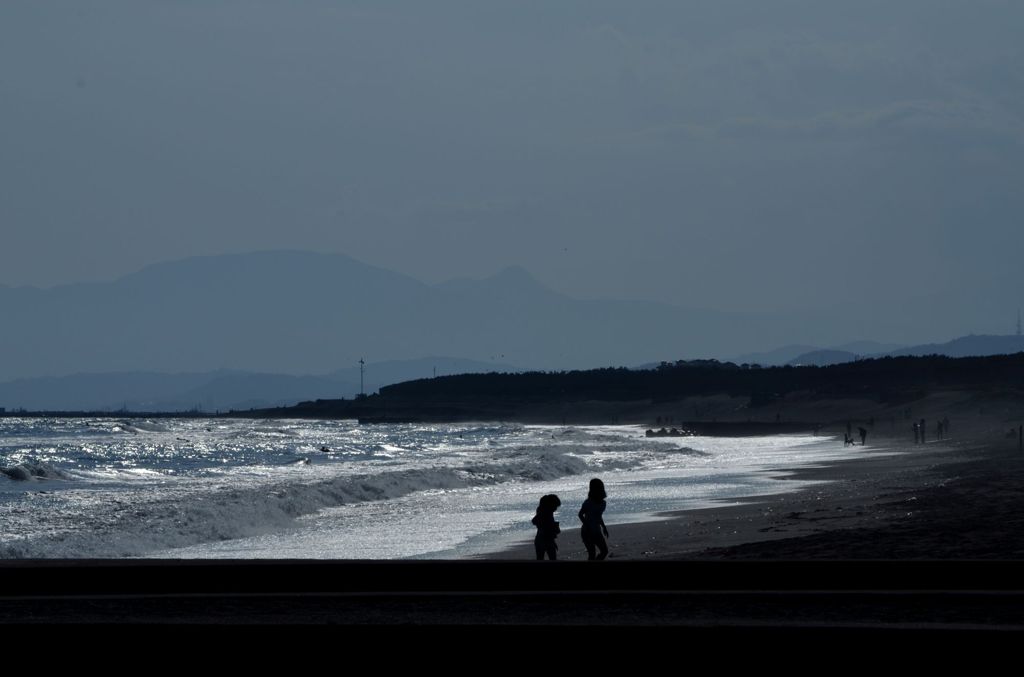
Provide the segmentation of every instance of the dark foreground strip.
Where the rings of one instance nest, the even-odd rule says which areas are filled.
[[[952,591],[985,593],[1024,592],[1024,561],[650,561],[560,562],[507,561],[207,560],[8,560],[0,562],[0,577],[7,582],[0,593],[5,598],[76,595],[157,595],[210,594],[219,595],[294,594],[544,592],[558,593],[615,591],[626,592],[779,592]]]
[[[325,641],[373,639],[383,632],[392,638],[412,635],[432,641],[460,637],[482,642],[511,634],[533,636],[547,629],[557,637],[573,632],[613,640],[662,638],[669,643],[682,632],[688,639],[753,638],[763,641],[796,638],[827,642],[861,634],[872,640],[895,635],[900,643],[954,636],[1019,641],[1024,629],[1024,565],[1019,562],[717,562],[327,561],[94,561],[51,560],[0,562],[0,636],[55,636],[84,643],[111,637],[161,643],[176,635],[181,641],[213,641],[214,636],[243,629],[248,638],[262,637],[267,628],[307,639],[318,633]]]

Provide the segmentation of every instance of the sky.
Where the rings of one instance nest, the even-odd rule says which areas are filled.
[[[355,1],[333,0],[3,0],[0,11],[0,284],[43,286],[116,278],[153,263],[190,256],[281,249],[337,252],[429,282],[489,274],[519,264],[553,289],[578,298],[641,299],[726,311],[771,312],[918,303],[921,298],[948,295],[951,315],[984,299],[987,309],[962,331],[1009,333],[1016,319],[1024,244],[1024,4],[1013,0],[733,0]],[[867,318],[862,338],[889,338]]]

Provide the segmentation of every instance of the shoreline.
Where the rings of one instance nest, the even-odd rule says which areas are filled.
[[[11,560],[0,566],[17,583],[0,596],[0,627],[34,638],[41,627],[56,637],[89,637],[91,632],[150,633],[164,643],[168,627],[205,633],[227,629],[250,634],[266,627],[280,641],[284,630],[307,642],[313,629],[336,641],[338,630],[351,637],[407,636],[449,639],[453,632],[506,645],[508,633],[574,632],[621,641],[625,635],[649,642],[658,632],[672,648],[680,637],[753,641],[775,649],[780,641],[804,641],[848,647],[849,638],[862,635],[877,647],[879,641],[931,643],[957,632],[1016,641],[1024,627],[1020,605],[1019,560],[1024,560],[1024,456],[1005,443],[978,437],[919,446],[892,439],[884,446],[892,455],[840,460],[794,470],[790,477],[833,481],[792,492],[759,496],[735,505],[673,512],[665,521],[610,525],[611,563],[596,565],[587,562],[575,528],[562,534],[560,556],[572,561],[538,565],[527,541],[495,555],[457,560]]]
[[[824,461],[818,465],[766,472],[783,472],[782,479],[821,482],[794,491],[736,498],[725,505],[658,513],[652,520],[609,525],[610,560],[849,559],[1024,559],[1024,489],[1024,457],[996,439],[969,438],[918,445],[884,437],[872,457]],[[587,559],[576,526],[560,533],[558,559],[573,561]],[[532,538],[491,553],[477,555],[474,559],[535,559]],[[562,522],[575,522],[574,506],[567,506]],[[614,495],[605,516],[614,515]],[[994,524],[991,515],[1001,516]]]

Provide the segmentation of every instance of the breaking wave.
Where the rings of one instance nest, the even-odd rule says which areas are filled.
[[[19,463],[4,467],[0,467],[0,473],[11,480],[20,481],[63,479],[69,479],[68,475],[59,469],[45,462],[39,461],[28,460]]]
[[[101,557],[139,557],[151,552],[272,533],[296,527],[295,519],[327,508],[354,503],[395,499],[420,491],[452,490],[510,482],[532,482],[588,473],[591,467],[581,458],[553,451],[537,454],[521,450],[500,461],[490,460],[460,467],[396,470],[373,475],[365,474],[319,478],[301,460],[292,466],[288,479],[241,487],[198,482],[172,491],[111,492],[104,498],[100,492],[90,491],[92,510],[82,510],[77,522],[43,535],[7,541],[0,545],[1,558]]]

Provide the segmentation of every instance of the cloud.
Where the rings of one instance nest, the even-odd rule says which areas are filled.
[[[729,119],[716,127],[714,132],[723,137],[757,137],[810,138],[814,139],[857,136],[881,133],[905,134],[912,133],[965,134],[981,134],[999,136],[1019,143],[1024,141],[1024,123],[988,105],[978,102],[954,102],[931,100],[912,101],[896,101],[876,108],[838,110],[803,118],[778,119],[741,117]]]
[[[997,140],[1004,143],[1024,144],[1024,121],[993,106],[980,102],[954,102],[934,100],[896,101],[875,107],[840,109],[814,115],[786,117],[735,116],[709,123],[685,121],[654,126],[606,138],[602,144],[609,146],[664,148],[674,143],[697,142],[713,143],[724,140],[773,141],[801,140],[814,141],[836,140],[840,141],[880,139],[897,137],[936,136],[949,140],[967,137]]]

